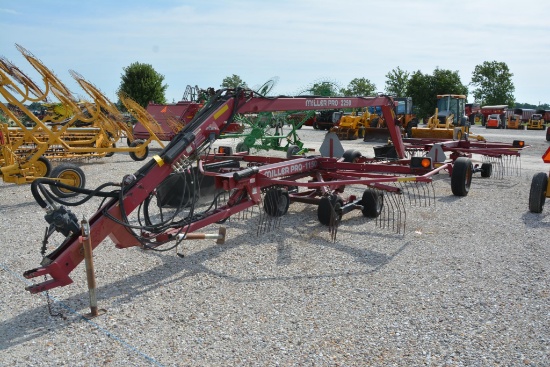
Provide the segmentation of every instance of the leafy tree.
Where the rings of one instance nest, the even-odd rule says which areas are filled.
[[[340,93],[345,96],[371,96],[375,94],[376,90],[376,86],[369,79],[363,78],[355,78],[348,84],[347,88],[340,89]]]
[[[386,94],[391,95],[398,97],[407,97],[407,90],[409,79],[410,74],[406,71],[400,69],[400,67],[397,67],[386,74],[385,91]]]
[[[324,81],[322,82],[314,83],[310,89],[308,91],[313,95],[329,97],[330,96],[337,96],[338,94],[338,86],[334,83],[328,81]]]
[[[43,107],[41,102],[33,102],[27,106],[30,111],[41,111]]]
[[[375,84],[368,79],[363,77],[364,78],[355,78],[348,84],[347,88],[340,88],[340,94],[344,96],[354,97],[371,96],[376,95],[376,88]],[[352,109],[344,109],[344,111],[351,112],[354,110]]]
[[[472,74],[472,79],[470,85],[476,87],[473,91],[473,95],[476,101],[478,101],[483,105],[500,105],[505,104],[511,107],[514,105],[514,98],[513,94],[515,90],[512,80],[513,75],[510,71],[506,63],[494,61],[490,62],[486,61],[482,64],[476,66]]]
[[[442,94],[462,94],[467,96],[469,88],[461,83],[458,71],[453,71],[436,68],[432,75],[424,74],[419,71],[413,73],[408,81],[407,90],[407,96],[412,97],[413,103],[419,116],[423,118],[433,115],[437,104],[437,95]]]
[[[239,87],[243,88],[247,88],[248,86],[238,75],[234,74],[231,76],[229,76],[223,79],[221,86],[222,88],[235,89]]]
[[[407,85],[407,96],[412,97],[412,101],[419,118],[424,118],[433,114],[435,107],[433,103],[436,98],[432,88],[432,78],[429,74],[424,74],[420,71],[416,71],[411,75]]]
[[[130,66],[123,68],[124,72],[121,83],[118,90],[119,93],[124,93],[135,101],[141,106],[146,108],[149,102],[152,102],[162,104],[166,103],[165,92],[168,87],[168,84],[163,84],[164,76],[156,72],[151,65],[137,62],[133,62]],[[122,103],[118,103],[119,107]]]
[[[435,92],[433,98],[436,99],[436,95],[441,94],[458,94],[468,96],[468,87],[462,84],[458,71],[453,71],[442,69],[436,68],[433,73],[433,87]],[[434,107],[435,110],[435,104]]]

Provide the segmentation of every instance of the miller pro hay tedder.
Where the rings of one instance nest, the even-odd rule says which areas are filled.
[[[85,257],[81,250],[85,241],[93,250],[109,237],[118,249],[139,246],[144,249],[164,251],[175,248],[185,240],[215,238],[220,245],[225,241],[225,228],[214,234],[198,233],[200,229],[212,224],[220,224],[254,208],[260,208],[255,217],[259,220],[257,230],[259,234],[277,227],[293,202],[317,205],[317,218],[321,224],[328,227],[330,237],[334,240],[344,214],[358,209],[366,218],[374,218],[379,226],[389,227],[399,233],[404,232],[404,204],[428,205],[434,203],[435,193],[431,184],[433,176],[441,172],[450,174],[453,194],[467,196],[474,170],[467,147],[455,152],[452,159],[435,165],[431,158],[425,155],[407,158],[407,148],[401,138],[400,128],[390,119],[394,101],[389,97],[266,97],[250,89],[219,90],[196,115],[172,140],[162,151],[133,174],[126,174],[113,191],[106,191],[107,183],[93,191],[71,186],[46,178],[35,179],[31,186],[32,195],[46,213],[47,229],[44,237],[41,266],[24,272],[24,277],[28,279],[49,275],[51,279],[26,287],[32,294],[73,283],[70,274]],[[215,148],[214,143],[237,114],[256,113],[267,111],[292,111],[343,108],[361,108],[379,105],[387,120],[397,159],[383,160],[363,157],[359,151],[342,149],[336,136],[326,138],[320,149],[323,155],[293,155],[287,158],[254,156],[244,153],[232,154],[231,149]],[[77,205],[95,196],[105,199],[102,205],[82,226],[67,206]],[[49,189],[57,187],[86,196],[75,204],[50,194]],[[504,145],[483,148],[502,155],[519,155],[519,150]],[[62,242],[47,255],[46,245],[54,234],[63,237]],[[344,195],[346,187],[350,189],[350,194]],[[492,171],[486,168],[485,176]]]

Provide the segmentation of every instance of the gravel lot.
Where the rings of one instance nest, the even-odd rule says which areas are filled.
[[[541,131],[492,131],[489,140],[511,142],[513,135],[522,136],[532,147],[523,152],[521,174],[497,179],[475,177],[468,197],[453,197],[447,175],[434,181],[435,205],[428,207],[406,207],[406,230],[404,235],[381,229],[355,211],[343,217],[335,243],[325,227],[318,224],[315,207],[294,203],[276,231],[256,237],[256,219],[227,221],[227,242],[221,246],[211,241],[186,241],[182,259],[173,251],[161,253],[134,248],[119,250],[108,239],[94,251],[99,306],[108,312],[90,321],[81,316],[89,312],[86,278],[83,264],[70,274],[75,283],[49,292],[55,312],[62,312],[63,318],[50,316],[45,295],[32,295],[23,289],[30,283],[22,277],[23,272],[39,266],[41,242],[46,225],[42,211],[33,199],[28,185],[0,184],[0,282],[0,366],[450,366],[550,366],[550,253],[549,249],[550,207],[539,214],[528,213],[528,197],[532,174],[550,169],[540,158],[548,145]],[[124,174],[135,172],[144,162],[135,162],[123,153],[110,158],[82,163],[89,189],[108,181],[119,181]],[[304,128],[300,134],[308,147],[318,148],[324,132]],[[92,201],[73,210],[78,218],[91,217],[99,203]],[[372,155],[372,144],[359,141],[345,142],[343,147],[361,150],[366,155]],[[205,232],[217,232],[217,226],[210,226]],[[58,244],[51,243],[48,253]]]

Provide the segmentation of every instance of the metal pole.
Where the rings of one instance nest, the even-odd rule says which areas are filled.
[[[82,229],[82,234],[81,238],[83,246],[85,263],[89,293],[90,308],[91,310],[90,314],[87,314],[86,317],[97,317],[100,313],[97,306],[95,273],[93,261],[92,247],[91,243],[90,232],[90,227],[88,222],[85,218],[81,221]],[[106,311],[102,309],[101,314],[105,313]]]

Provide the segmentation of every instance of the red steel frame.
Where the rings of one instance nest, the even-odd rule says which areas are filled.
[[[142,245],[123,225],[108,218],[104,212],[119,220],[123,219],[121,204],[127,215],[135,210],[178,166],[178,161],[194,155],[196,151],[216,138],[235,113],[252,113],[265,111],[310,110],[380,106],[389,130],[399,160],[391,164],[368,162],[361,164],[345,163],[335,158],[318,157],[286,159],[246,156],[241,159],[251,162],[255,160],[265,165],[232,173],[202,172],[215,177],[217,187],[234,191],[227,205],[212,212],[205,218],[185,225],[183,233],[191,233],[210,224],[221,221],[260,202],[262,188],[274,185],[303,186],[311,190],[292,195],[291,200],[314,203],[321,190],[334,190],[342,186],[359,184],[391,190],[398,190],[385,184],[400,181],[431,182],[431,175],[445,169],[452,173],[452,163],[445,163],[435,169],[413,170],[405,164],[405,145],[401,137],[400,127],[395,125],[391,111],[395,102],[388,96],[373,97],[257,97],[250,91],[231,94],[230,92],[207,112],[202,122],[196,126],[191,121],[162,152],[138,171],[135,180],[123,188],[123,200],[111,199],[89,219],[90,234],[93,250],[108,236],[118,249]],[[82,246],[78,232],[68,236],[58,248],[44,258],[40,267],[26,271],[23,276],[29,279],[50,274],[51,279],[25,288],[33,294],[72,283],[70,274],[84,258],[81,250]],[[182,228],[168,230],[162,233],[149,234],[152,239],[164,241],[182,232]],[[314,178],[309,182],[298,182],[297,180],[308,176]],[[246,201],[238,194],[244,191],[248,194]],[[399,174],[412,175],[405,178]]]

